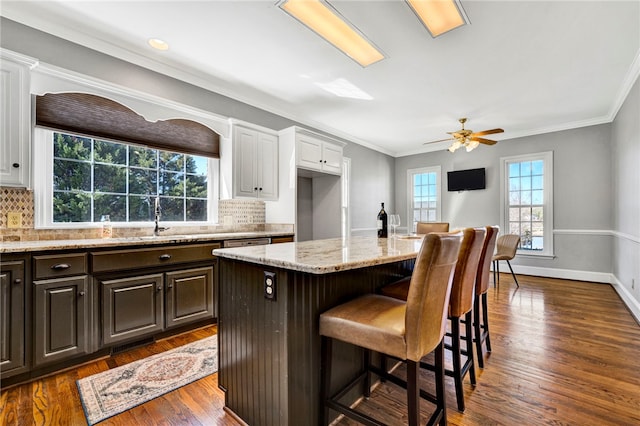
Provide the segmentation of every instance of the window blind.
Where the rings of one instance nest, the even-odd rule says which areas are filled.
[[[182,153],[219,158],[219,135],[205,125],[187,119],[173,119],[151,122],[124,105],[103,97],[82,93],[49,93],[36,97],[36,126],[85,135],[90,137],[108,139]]]

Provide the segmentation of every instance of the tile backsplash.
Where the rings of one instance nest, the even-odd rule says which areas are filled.
[[[33,191],[21,188],[0,187],[0,229],[8,228],[8,213],[17,213],[21,214],[21,225],[18,229],[34,227],[34,202]]]
[[[265,223],[265,206],[264,201],[236,199],[219,200],[218,211],[219,216],[218,219],[219,223],[223,225],[227,225],[231,223],[234,225],[243,224],[254,224]]]
[[[98,226],[89,228],[75,229],[34,229],[34,195],[32,190],[8,187],[0,187],[0,241],[17,241],[100,238],[101,230]],[[206,233],[265,231],[265,201],[237,199],[220,200],[218,206],[218,225],[188,226],[173,226],[162,234],[170,235]],[[114,224],[113,237],[128,237],[149,235],[153,227],[153,223],[147,227],[133,228],[129,227],[121,228]],[[16,216],[15,212],[21,216],[21,222],[19,227],[9,227],[9,214]],[[269,225],[269,229],[277,225]]]

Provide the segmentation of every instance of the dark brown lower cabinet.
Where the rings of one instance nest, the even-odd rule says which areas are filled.
[[[89,353],[89,327],[91,300],[88,276],[83,276],[34,281],[34,295],[35,299],[34,320],[34,359],[35,367]]]
[[[16,260],[14,261],[3,261],[0,265],[0,374],[3,378],[17,374],[27,370],[25,347],[25,260]]]
[[[108,345],[150,335],[162,331],[164,327],[164,274],[159,273],[142,276],[101,281],[100,286],[101,290],[102,334],[102,344]]]
[[[200,320],[214,317],[214,302],[213,267],[203,267],[166,273],[166,328],[174,327]]]

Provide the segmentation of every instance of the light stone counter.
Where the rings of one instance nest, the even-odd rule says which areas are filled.
[[[277,231],[273,232],[265,231],[252,231],[250,232],[226,232],[202,234],[178,235],[144,236],[121,238],[87,239],[42,240],[34,241],[4,242],[0,242],[0,253],[21,253],[39,251],[76,249],[105,248],[121,248],[125,246],[147,246],[176,243],[190,243],[227,240],[284,236],[291,236],[292,232],[285,232]]]
[[[237,248],[215,249],[212,254],[220,257],[314,274],[323,274],[378,265],[406,260],[415,259],[422,243],[423,236],[399,236],[395,238],[381,238],[364,236],[362,237],[340,238],[289,243],[265,246],[253,246]]]

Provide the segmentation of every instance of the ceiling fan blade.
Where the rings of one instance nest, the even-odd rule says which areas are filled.
[[[497,141],[487,139],[483,138],[475,137],[470,137],[469,140],[474,141],[480,142],[480,143],[488,145],[493,145],[497,143]]]
[[[435,143],[447,141],[451,140],[455,140],[452,138],[446,138],[448,139],[444,139],[433,141],[423,143],[423,145],[425,145]]]
[[[477,132],[473,133],[469,136],[473,137],[486,135],[491,134],[501,133],[505,131],[504,130],[499,128],[495,128],[497,129],[493,129]]]

